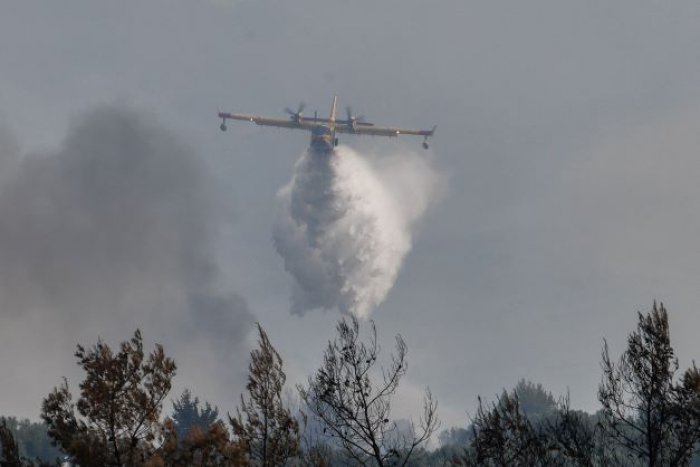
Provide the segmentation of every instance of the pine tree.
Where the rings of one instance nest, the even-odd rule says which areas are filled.
[[[24,464],[20,456],[18,446],[13,434],[7,425],[4,419],[0,425],[0,467],[23,467]]]
[[[423,413],[417,428],[410,420],[406,429],[402,430],[391,418],[391,401],[407,368],[407,348],[401,336],[396,336],[396,354],[391,356],[389,367],[381,368],[381,377],[375,374],[379,351],[374,323],[371,323],[371,334],[368,342],[360,341],[359,322],[353,316],[350,321],[343,319],[337,325],[338,336],[328,343],[321,366],[313,377],[309,379],[308,388],[299,387],[301,399],[315,418],[323,423],[325,434],[344,449],[347,454],[362,466],[370,462],[381,467],[388,465],[407,465],[414,451],[431,436],[438,425],[436,413],[437,403],[428,389],[423,400]]]
[[[654,304],[652,310],[647,314],[640,313],[637,328],[628,338],[628,347],[617,363],[612,361],[606,344],[603,351],[603,379],[599,389],[599,399],[603,406],[604,421],[602,425],[608,438],[630,462],[642,462],[649,466],[665,466],[688,465],[697,444],[700,440],[700,376],[695,366],[686,371],[680,381],[675,381],[679,365],[670,341],[668,314],[663,304]]]
[[[299,453],[299,424],[282,402],[282,391],[287,377],[282,369],[282,359],[271,343],[263,328],[258,323],[259,341],[259,348],[252,350],[247,386],[248,398],[241,397],[241,405],[235,417],[229,417],[235,436],[245,445],[250,461],[256,465],[264,467],[280,466]]]
[[[144,355],[141,333],[137,330],[129,341],[121,343],[119,351],[115,352],[101,340],[89,350],[79,345],[75,354],[86,375],[80,386],[80,396],[74,404],[66,379],[61,386],[54,389],[43,402],[41,415],[48,427],[49,436],[82,467],[135,465],[145,462],[155,451],[154,442],[159,435],[161,426],[159,418],[163,401],[171,387],[171,382],[176,370],[175,363],[165,355],[162,346],[158,345],[149,356]]]
[[[217,406],[213,407],[207,402],[202,406],[198,397],[193,397],[190,389],[185,389],[178,400],[172,402],[173,408],[172,420],[179,439],[184,439],[190,430],[196,427],[205,432],[217,421],[219,412]]]

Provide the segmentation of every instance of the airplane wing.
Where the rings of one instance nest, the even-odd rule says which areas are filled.
[[[278,118],[244,114],[220,113],[217,115],[224,120],[228,119],[245,121],[249,121],[262,126],[269,126],[293,129],[308,129],[314,126],[310,122],[302,121],[296,121],[286,118]]]
[[[428,137],[434,134],[436,127],[434,127],[430,130],[397,128],[373,126],[354,125],[356,126],[354,126],[345,124],[336,126],[336,131],[342,133],[378,136],[384,136],[395,137],[403,134],[412,135],[424,136]]]
[[[304,122],[311,123],[329,123],[332,121],[328,118],[312,117],[303,117],[301,118]],[[352,120],[343,119],[341,120],[336,120],[333,122],[337,125],[352,125]],[[363,121],[355,121],[355,126],[374,126],[374,123]]]

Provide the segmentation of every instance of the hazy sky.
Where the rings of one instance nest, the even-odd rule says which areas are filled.
[[[375,122],[412,127],[439,126],[430,151],[423,155],[441,175],[443,187],[417,229],[411,250],[387,299],[373,314],[386,352],[399,332],[409,347],[409,369],[399,410],[407,413],[427,384],[439,400],[444,427],[466,422],[479,394],[490,397],[524,376],[561,395],[569,389],[573,406],[595,411],[603,338],[617,354],[636,322],[636,310],[647,310],[656,298],[670,309],[672,339],[684,366],[698,356],[700,239],[700,132],[700,3],[688,1],[455,1],[383,0],[325,1],[127,0],[119,2],[5,0],[0,7],[0,270],[1,414],[37,417],[41,400],[65,373],[77,385],[72,353],[75,343],[91,344],[99,335],[114,344],[141,326],[146,342],[161,341],[180,364],[177,384],[232,411],[243,384],[253,321],[261,322],[285,360],[290,382],[301,382],[318,366],[325,341],[333,336],[337,311],[290,315],[291,280],[271,241],[278,189],[287,183],[309,135],[231,122],[228,133],[219,132],[216,109],[274,115],[302,100],[325,115],[333,93]],[[340,140],[366,155],[419,153],[419,140],[344,137]]]

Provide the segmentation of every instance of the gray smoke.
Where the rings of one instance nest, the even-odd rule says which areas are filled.
[[[367,318],[378,305],[383,302],[394,283],[402,263],[412,244],[412,227],[425,211],[434,188],[436,176],[426,161],[412,154],[381,158],[382,165],[373,165],[351,149],[340,146],[332,157],[308,150],[297,163],[291,181],[278,193],[280,207],[274,232],[274,241],[287,269],[295,278],[292,295],[292,313],[300,314],[313,309],[337,309],[344,313],[351,313],[360,318]]]
[[[80,343],[91,344],[99,334],[112,342],[127,339],[136,327],[142,328],[147,339],[163,342],[183,368],[191,349],[220,356],[229,355],[248,334],[254,320],[245,301],[223,282],[215,258],[219,230],[230,221],[223,199],[201,157],[175,135],[153,123],[151,118],[123,108],[103,107],[89,113],[75,123],[60,148],[54,152],[17,157],[0,142],[0,304],[3,327],[0,337],[22,349],[22,340],[13,336],[23,332],[26,341],[38,342],[39,350],[51,352]],[[0,369],[6,370],[10,363],[0,362]]]

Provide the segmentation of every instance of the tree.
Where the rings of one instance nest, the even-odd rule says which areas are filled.
[[[230,439],[229,431],[223,421],[217,420],[204,428],[194,425],[189,429],[183,438],[179,437],[177,429],[172,419],[166,419],[163,425],[163,443],[151,462],[151,466],[188,467],[194,465],[202,467],[209,466],[213,467],[226,466],[236,467],[249,465],[246,458],[246,453],[241,444]]]
[[[482,466],[506,466],[517,465],[540,466],[578,466],[611,465],[602,447],[600,433],[593,417],[583,412],[571,410],[568,397],[557,400],[541,386],[521,380],[511,392],[503,391],[494,403],[486,404],[479,396],[479,405],[471,425],[471,440],[463,455],[453,459],[453,465]]]
[[[0,425],[0,467],[22,467],[24,463],[19,453],[19,448],[12,432],[7,425],[4,419]]]
[[[540,384],[536,384],[522,378],[516,385],[513,391],[517,396],[520,408],[525,415],[531,420],[545,418],[554,414],[559,409],[556,398]]]
[[[467,429],[459,427],[452,427],[452,428],[444,430],[438,435],[438,440],[441,446],[462,445],[466,445],[471,439],[471,433]]]
[[[185,389],[178,400],[172,402],[173,408],[172,420],[178,439],[184,439],[188,433],[192,428],[197,427],[202,431],[206,432],[212,424],[218,420],[218,407],[212,407],[207,401],[202,408],[198,397],[192,398],[191,390]]]
[[[642,460],[648,466],[664,466],[687,465],[700,438],[700,420],[698,409],[700,405],[700,374],[695,366],[686,371],[680,382],[676,382],[676,375],[679,365],[671,344],[667,311],[662,304],[655,304],[648,314],[639,313],[637,329],[629,335],[626,350],[616,364],[611,359],[606,341],[602,356],[603,378],[597,395],[603,407],[604,421],[602,425],[606,435],[626,458],[634,463]]]
[[[165,420],[163,424],[163,441],[160,449],[154,459],[153,465],[182,466],[242,466],[246,465],[245,452],[240,443],[231,440],[229,431],[223,421],[218,419],[218,407],[213,407],[207,402],[202,409],[198,397],[192,398],[191,390],[185,389],[177,401],[173,402],[173,417]]]
[[[74,403],[65,377],[63,384],[53,390],[43,402],[41,415],[48,427],[50,437],[81,466],[106,466],[139,465],[147,460],[155,451],[154,443],[160,432],[159,417],[163,402],[171,387],[171,382],[176,370],[176,364],[166,355],[159,344],[147,358],[144,354],[141,332],[137,330],[129,341],[121,342],[119,351],[115,353],[101,339],[91,348],[87,349],[78,344],[75,356],[87,375],[80,385],[80,398]]]
[[[299,450],[299,424],[282,402],[282,391],[287,377],[282,369],[282,359],[272,345],[262,327],[258,323],[259,347],[251,352],[251,360],[246,388],[249,396],[246,400],[241,394],[241,405],[235,417],[229,417],[233,432],[246,447],[250,461],[265,467],[282,465],[289,459],[297,455]]]
[[[42,423],[34,423],[27,419],[18,419],[15,417],[0,417],[0,422],[11,432],[18,447],[20,456],[25,459],[31,459],[40,464],[54,462],[65,455],[53,445],[48,435],[46,425]]]
[[[436,413],[437,404],[428,389],[423,402],[423,412],[417,432],[412,421],[410,430],[399,430],[397,424],[390,419],[391,400],[407,368],[407,348],[401,336],[396,336],[396,354],[391,356],[390,366],[381,369],[381,378],[375,378],[373,371],[378,358],[379,350],[376,339],[376,326],[371,322],[371,332],[368,344],[359,340],[359,323],[353,316],[349,322],[344,318],[337,325],[338,336],[328,343],[321,366],[313,377],[309,379],[308,387],[298,387],[301,398],[312,414],[323,423],[326,435],[341,445],[350,456],[362,465],[372,460],[379,466],[391,465],[406,465],[415,449],[432,435],[438,424]]]
[[[479,403],[477,411],[472,421],[472,439],[469,450],[461,461],[462,465],[490,465],[497,466],[526,465],[534,466],[551,464],[549,439],[532,424],[521,408],[519,397],[515,391],[508,393],[504,390],[502,394],[495,403],[487,406],[479,396]]]

